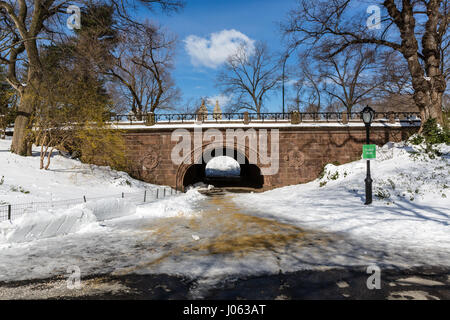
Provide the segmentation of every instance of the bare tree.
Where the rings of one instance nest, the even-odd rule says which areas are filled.
[[[47,41],[52,39],[53,32],[52,27],[60,27],[65,24],[66,8],[74,2],[67,0],[36,0],[32,1],[20,0],[13,1],[7,0],[0,0],[0,23],[7,28],[9,36],[1,41],[0,47],[3,52],[0,60],[2,64],[8,65],[8,82],[18,93],[20,98],[17,115],[15,120],[13,141],[11,147],[12,152],[23,155],[29,154],[31,145],[27,138],[27,132],[31,125],[30,120],[37,104],[36,95],[38,93],[43,74],[43,69],[39,49],[40,39],[48,34]],[[124,24],[137,24],[136,20],[131,17],[130,13],[136,6],[134,0],[108,0],[116,11],[116,18]],[[156,4],[167,10],[179,8],[182,2],[173,0],[139,0],[143,5],[151,8]],[[23,52],[26,63],[26,77],[20,80],[17,74],[17,66],[18,58]]]
[[[278,65],[268,51],[267,46],[263,43],[259,42],[254,45],[254,51],[243,45],[240,47],[236,53],[230,56],[223,70],[219,74],[217,78],[217,85],[224,89],[224,94],[232,96],[234,100],[233,107],[234,110],[250,110],[260,114],[266,94],[277,87],[281,78]]]
[[[106,73],[116,78],[122,85],[130,103],[132,111],[135,115],[140,116],[148,112],[155,112],[156,109],[166,109],[171,108],[173,103],[179,99],[180,93],[171,77],[170,71],[173,67],[173,58],[176,42],[176,38],[168,34],[168,32],[150,23],[146,23],[142,28],[135,28],[132,32],[124,33],[121,37],[121,41],[114,57],[114,62],[111,67]]]
[[[377,71],[377,80],[381,85],[375,91],[374,97],[372,97],[372,106],[378,111],[401,111],[405,112],[410,111],[419,111],[413,99],[414,91],[412,87],[411,78],[408,68],[408,66],[399,53],[394,51],[392,52],[385,52],[378,57],[380,61]]]
[[[324,88],[325,92],[332,97],[340,101],[348,113],[351,113],[354,106],[365,102],[380,84],[380,80],[376,76],[375,67],[375,52],[372,50],[365,50],[360,46],[355,50],[344,50],[341,54],[332,56],[326,54],[318,57],[320,73],[323,80],[327,85]]]
[[[296,111],[300,112],[301,110],[301,106],[304,101],[303,97],[305,90],[305,83],[304,79],[299,79],[292,84],[292,90],[294,94],[292,98],[288,99],[292,102],[288,105],[288,111]]]
[[[443,124],[442,109],[442,98],[447,86],[445,76],[444,58],[448,49],[443,46],[448,33],[449,11],[449,0],[431,0],[427,1],[407,0],[398,1],[388,0],[378,3],[382,14],[380,24],[383,30],[370,29],[367,21],[366,8],[359,5],[356,0],[315,1],[299,0],[296,8],[291,12],[289,23],[284,26],[285,34],[291,39],[294,46],[307,45],[313,51],[324,45],[333,48],[330,52],[330,56],[334,56],[348,48],[363,44],[381,46],[401,53],[408,65],[414,91],[414,100],[421,113],[423,123],[430,118],[436,118],[439,123]],[[354,9],[360,7],[361,11]]]
[[[299,76],[304,82],[305,87],[304,96],[304,112],[318,112],[322,109],[322,104],[323,96],[325,92],[324,88],[325,84],[318,70],[319,69],[312,59],[305,55],[300,55],[299,60],[301,61],[299,71]]]

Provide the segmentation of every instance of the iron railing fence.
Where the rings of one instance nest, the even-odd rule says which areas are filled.
[[[193,122],[197,121],[208,122],[233,122],[231,121],[241,122],[246,119],[250,122],[287,122],[292,120],[292,113],[238,113],[227,113],[215,114],[211,113],[206,115],[198,114],[144,114],[139,116],[135,115],[125,115],[115,114],[110,116],[110,122],[115,123],[141,124],[146,123],[151,116],[154,123],[172,123],[176,124]],[[344,113],[340,112],[298,112],[300,121],[327,122],[339,122],[343,120]],[[375,112],[375,121],[389,120],[392,116],[397,121],[420,121],[420,112]],[[362,117],[360,112],[346,113],[348,121],[362,121]]]
[[[108,117],[111,124],[142,124],[146,123],[150,116],[153,116],[154,123],[170,123],[168,124],[190,123],[198,121],[207,122],[243,122],[245,118],[245,113],[231,113],[213,114],[211,113],[206,115],[192,114],[145,114],[141,115],[119,114],[110,114]],[[325,122],[339,122],[343,120],[343,112],[300,112],[299,117],[300,121]],[[292,113],[247,113],[248,121],[256,123],[265,122],[288,122],[292,120]],[[420,112],[375,112],[375,121],[380,120],[388,120],[393,116],[395,120],[406,121],[420,121]],[[346,113],[348,121],[362,121],[361,112]],[[13,130],[13,125],[7,128]]]
[[[178,191],[168,187],[161,187],[153,189],[147,189],[141,192],[129,193],[124,193],[112,195],[96,197],[85,196],[75,199],[41,202],[34,202],[18,204],[4,204],[0,205],[0,221],[13,220],[27,213],[33,213],[44,210],[68,208],[79,204],[106,199],[113,199],[122,198],[136,204],[144,203],[168,197],[178,193]]]

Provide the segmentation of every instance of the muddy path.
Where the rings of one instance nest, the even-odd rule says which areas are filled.
[[[269,252],[274,255],[290,252],[297,248],[301,248],[317,246],[325,246],[333,239],[325,234],[316,232],[308,232],[296,226],[270,219],[259,217],[245,213],[243,209],[237,207],[232,199],[236,195],[225,192],[215,192],[199,204],[199,214],[191,218],[181,217],[174,217],[152,221],[147,224],[142,225],[141,229],[149,232],[148,238],[164,247],[169,248],[165,254],[156,260],[121,271],[121,274],[129,273],[154,264],[158,264],[168,258],[197,255],[202,256],[228,256],[232,258],[244,258],[247,254]]]

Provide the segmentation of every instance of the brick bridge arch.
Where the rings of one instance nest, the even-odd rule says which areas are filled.
[[[235,142],[234,144],[226,143],[204,142],[202,146],[195,149],[183,159],[183,163],[179,165],[176,174],[176,190],[183,189],[188,185],[185,182],[186,175],[192,167],[197,166],[204,172],[206,167],[205,154],[213,153],[217,150],[223,150],[220,155],[231,156],[228,152],[226,151],[232,151],[233,155],[232,156],[237,162],[238,161],[241,167],[241,175],[243,174],[245,178],[251,178],[251,173],[249,177],[246,174],[248,170],[254,166],[254,174],[259,176],[253,176],[255,184],[257,179],[261,179],[261,187],[270,184],[270,177],[262,175],[260,169],[265,166],[259,162],[260,157],[260,153],[256,150],[245,145]],[[255,154],[258,161],[255,163],[250,163],[250,151]],[[194,157],[199,153],[199,157]],[[253,181],[246,181],[250,183]],[[217,156],[216,153],[213,157]]]

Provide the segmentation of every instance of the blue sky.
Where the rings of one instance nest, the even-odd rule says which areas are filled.
[[[188,51],[186,39],[192,38],[190,45],[195,45],[203,41],[209,49],[214,44],[210,42],[213,33],[222,39],[234,34],[241,37],[246,37],[251,40],[267,42],[272,52],[279,52],[283,50],[283,45],[280,33],[279,23],[285,20],[289,10],[293,8],[296,0],[186,0],[185,8],[181,12],[170,14],[169,16],[159,13],[148,18],[156,21],[179,37],[179,43],[177,51],[175,68],[173,75],[177,85],[183,91],[183,100],[187,100],[192,98],[197,99],[201,97],[214,97],[220,94],[220,89],[215,87],[215,80],[217,73],[221,66],[219,57],[214,54],[224,52],[219,46],[225,43],[219,43],[214,52],[209,52],[210,65],[201,65],[198,60],[202,58],[203,50],[197,49],[198,56],[196,65],[192,63],[193,58]],[[267,102],[268,110],[275,111],[281,108],[281,93],[274,93]]]

